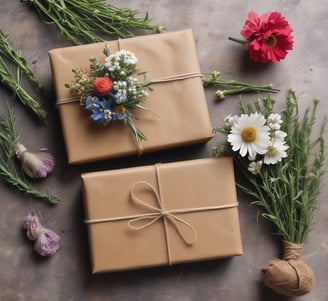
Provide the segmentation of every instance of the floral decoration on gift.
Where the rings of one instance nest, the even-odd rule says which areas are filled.
[[[243,44],[249,52],[249,56],[251,60],[262,63],[269,62],[276,62],[285,58],[288,52],[293,49],[293,37],[291,33],[293,30],[286,19],[278,12],[268,12],[260,16],[255,12],[251,10],[240,33],[245,39],[245,40],[229,37],[230,40]]]
[[[291,90],[281,114],[273,112],[275,101],[269,96],[248,104],[240,103],[241,114],[227,116],[222,127],[214,129],[227,136],[227,143],[213,148],[213,155],[217,156],[225,154],[232,155],[239,170],[243,176],[237,186],[253,199],[253,204],[259,205],[262,210],[262,216],[273,223],[283,241],[284,249],[283,259],[274,259],[263,270],[265,284],[280,294],[291,296],[299,296],[309,293],[313,287],[314,277],[312,269],[301,259],[302,248],[314,223],[314,215],[323,177],[326,171],[326,152],[325,131],[327,119],[324,119],[317,137],[313,139],[312,134],[316,119],[316,113],[319,101],[315,98],[313,106],[306,109],[301,117],[296,93]]]
[[[135,126],[133,120],[136,117],[132,114],[134,109],[146,109],[141,102],[147,98],[152,89],[151,82],[146,80],[146,72],[139,72],[136,65],[138,60],[135,54],[126,50],[120,50],[111,54],[109,49],[106,45],[104,49],[105,60],[104,64],[98,61],[96,57],[90,57],[90,69],[86,70],[79,68],[73,69],[75,81],[64,85],[71,90],[72,94],[80,96],[80,104],[91,113],[90,118],[102,125],[107,125],[113,122],[118,121],[124,122],[130,130],[138,145],[142,140],[146,140],[146,136]],[[142,77],[142,81],[139,81],[140,77]]]

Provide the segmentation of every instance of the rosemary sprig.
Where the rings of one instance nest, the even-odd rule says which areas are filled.
[[[21,0],[21,2],[34,6],[39,14],[44,18],[46,23],[52,24],[56,25],[62,35],[65,39],[69,40],[78,45],[79,44],[99,42],[105,40],[100,34],[105,34],[114,35],[121,38],[130,37],[134,35],[134,31],[139,29],[150,30],[154,30],[157,32],[161,32],[163,28],[161,25],[151,25],[147,13],[143,19],[138,17],[139,12],[128,8],[118,8],[108,3],[104,0],[61,0],[57,1],[45,0]]]
[[[251,176],[247,169],[242,159],[237,157],[237,163],[248,181],[248,185],[238,185],[245,192],[255,200],[253,203],[261,206],[264,210],[262,215],[273,223],[284,240],[294,243],[304,243],[312,229],[314,221],[314,212],[316,208],[316,201],[319,194],[323,177],[326,171],[326,154],[325,131],[327,123],[326,117],[321,126],[320,132],[317,138],[312,139],[312,131],[316,121],[316,114],[319,100],[314,100],[313,106],[306,109],[305,113],[301,116],[299,112],[298,101],[295,92],[291,91],[287,98],[286,105],[283,111],[284,120],[281,129],[287,133],[285,140],[289,146],[287,158],[277,164],[263,167],[257,176]],[[262,99],[262,107],[260,102],[257,102],[253,105],[241,106],[242,113],[249,114],[256,111],[268,116],[272,111],[274,100],[269,97]]]
[[[8,40],[9,39],[8,35],[6,35],[0,28],[0,52],[1,56],[5,57],[18,67],[24,74],[31,83],[37,90],[37,91],[46,95],[45,87],[42,84],[28,65],[27,62],[24,57],[21,56],[11,45]]]
[[[59,201],[59,197],[51,193],[47,193],[40,191],[36,188],[27,180],[22,171],[18,172],[15,167],[15,155],[14,151],[15,147],[19,140],[19,135],[15,127],[15,116],[13,110],[8,106],[7,110],[8,114],[7,118],[5,119],[1,117],[0,122],[1,127],[0,136],[0,176],[7,182],[20,191],[24,192],[26,194],[37,198],[46,200],[53,204],[55,204]]]
[[[44,109],[42,109],[40,104],[24,89],[20,83],[22,78],[22,70],[18,67],[16,71],[17,75],[16,77],[13,75],[4,59],[0,55],[0,81],[8,88],[13,92],[15,97],[17,97],[24,106],[25,106],[33,113],[44,123],[47,115]]]
[[[207,76],[203,76],[203,85],[206,87],[211,85],[218,86],[222,86],[223,90],[222,89],[218,89],[215,94],[218,99],[220,100],[224,99],[226,95],[237,94],[247,92],[265,92],[274,93],[279,92],[279,89],[273,88],[271,84],[265,85],[261,85],[248,83],[240,81],[234,80],[226,80],[220,78],[221,74],[215,70],[213,73]]]

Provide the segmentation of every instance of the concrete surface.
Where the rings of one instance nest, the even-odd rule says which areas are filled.
[[[223,141],[223,137],[216,137],[207,144],[134,157],[78,166],[69,166],[67,162],[58,114],[54,105],[54,98],[45,99],[36,95],[49,113],[48,124],[42,127],[17,102],[13,101],[11,93],[1,87],[1,112],[5,112],[5,102],[9,103],[15,109],[18,127],[22,140],[32,149],[46,147],[56,156],[57,164],[54,172],[47,180],[34,182],[40,189],[53,191],[63,199],[55,206],[27,197],[12,189],[4,182],[0,181],[0,300],[59,300],[63,301],[74,300],[145,300],[212,301],[217,300],[232,301],[289,300],[293,298],[281,297],[264,287],[260,269],[273,258],[281,255],[280,239],[272,235],[272,227],[261,218],[257,219],[258,208],[249,206],[249,200],[239,193],[241,227],[244,250],[243,256],[230,259],[111,274],[91,275],[86,228],[83,222],[83,214],[80,173],[90,171],[125,167],[211,156],[211,147]],[[245,1],[241,0],[219,1],[212,0],[196,1],[145,0],[135,1],[111,1],[114,5],[138,9],[142,13],[148,12],[154,23],[163,23],[168,31],[193,28],[203,72],[220,71],[224,77],[256,82],[272,83],[282,91],[275,95],[278,107],[282,105],[289,88],[294,88],[300,97],[302,108],[311,103],[313,98],[318,96],[322,100],[318,117],[319,122],[327,113],[327,49],[328,7],[325,1],[279,0]],[[0,11],[0,28],[9,35],[13,45],[20,50],[35,72],[48,89],[52,90],[52,77],[47,53],[49,49],[72,45],[63,40],[55,28],[42,23],[34,12],[18,1],[2,0]],[[249,10],[254,10],[261,14],[267,11],[279,10],[294,28],[294,50],[280,63],[263,66],[249,62],[242,47],[227,40],[228,36],[239,37],[239,33]],[[327,185],[324,185],[318,199],[317,222],[306,243],[303,258],[314,270],[316,277],[315,287],[311,293],[297,299],[307,301],[328,301],[327,279],[328,275],[328,239],[327,235],[328,223]],[[43,258],[34,253],[32,243],[26,239],[21,223],[23,216],[32,209],[40,211],[47,226],[61,234],[61,247],[58,253],[51,258]],[[214,90],[208,89],[206,93],[213,126],[221,126],[224,116],[230,113],[238,113],[238,95],[218,104],[213,97]],[[257,95],[247,95],[244,99],[252,99]]]

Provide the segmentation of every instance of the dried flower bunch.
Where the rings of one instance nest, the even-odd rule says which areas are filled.
[[[151,24],[147,14],[142,18],[138,17],[139,12],[128,8],[118,8],[104,0],[20,0],[22,2],[35,7],[36,11],[43,17],[46,23],[56,25],[62,36],[66,39],[71,41],[75,44],[93,43],[97,42],[104,41],[103,35],[114,35],[118,37],[125,38],[133,36],[136,30],[153,30],[160,33],[164,26]]]
[[[44,178],[51,172],[54,166],[54,159],[52,155],[44,151],[33,153],[28,151],[26,147],[19,142],[19,135],[15,127],[15,116],[13,111],[12,111],[9,106],[7,111],[8,115],[6,118],[1,118],[0,123],[1,127],[0,134],[0,175],[6,181],[14,187],[28,195],[41,199],[45,199],[51,203],[56,204],[59,200],[58,196],[51,193],[46,193],[39,190],[32,185],[26,178],[22,170],[29,176],[32,178]],[[21,161],[22,165],[20,169],[17,169],[16,164],[16,156]]]
[[[150,94],[144,89],[152,90],[150,81],[146,81],[145,72],[138,72],[137,67],[137,57],[132,52],[125,50],[121,50],[111,54],[107,45],[104,49],[105,60],[104,64],[100,63],[96,57],[90,57],[90,66],[89,70],[84,70],[76,67],[73,71],[75,80],[64,85],[71,90],[71,94],[79,96],[81,105],[87,110],[91,112],[91,118],[95,121],[103,125],[109,124],[115,121],[122,121],[128,126],[134,138],[138,144],[143,140],[147,140],[145,136],[134,124],[133,119],[134,118],[132,110],[136,108],[145,109],[141,102]],[[142,75],[142,81],[137,80]]]
[[[244,44],[249,53],[250,60],[263,63],[268,62],[276,62],[285,58],[289,50],[293,50],[293,37],[291,33],[293,31],[288,22],[279,12],[268,12],[259,17],[255,11],[251,11],[248,16],[248,17],[240,34],[247,40],[242,40],[229,37],[230,40]]]
[[[263,271],[265,279],[265,284],[281,294],[291,296],[303,295],[311,291],[313,283],[313,272],[300,258],[302,249],[314,222],[314,213],[321,186],[321,181],[326,170],[326,162],[325,153],[326,149],[325,136],[326,119],[323,123],[318,137],[314,139],[311,138],[313,127],[316,121],[316,112],[319,100],[314,101],[313,107],[306,110],[303,116],[299,115],[298,101],[295,92],[291,91],[287,98],[286,105],[281,115],[273,111],[275,101],[270,97],[263,98],[252,104],[245,105],[241,102],[241,115],[227,117],[224,125],[215,131],[227,134],[227,144],[213,148],[214,155],[231,154],[243,175],[247,184],[237,184],[241,189],[253,199],[253,204],[259,205],[263,210],[262,215],[276,226],[277,232],[282,238],[284,242],[284,252],[283,260],[273,260]]]
[[[40,220],[40,217],[33,211],[28,213],[28,215],[24,217],[23,222],[23,226],[26,230],[26,234],[29,240],[35,241],[34,248],[36,252],[42,256],[47,256],[55,254],[59,248],[60,236],[53,231],[43,226]]]

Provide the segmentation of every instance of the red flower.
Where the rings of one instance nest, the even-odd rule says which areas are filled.
[[[255,12],[251,11],[248,16],[243,28],[241,34],[247,41],[245,45],[249,52],[250,60],[262,62],[274,62],[279,61],[285,58],[288,50],[293,50],[293,38],[291,34],[293,30],[283,16],[278,12],[268,12],[259,17]]]
[[[112,87],[112,81],[107,77],[100,77],[96,78],[93,84],[93,88],[94,92],[97,96],[104,96],[108,94],[111,91]]]

